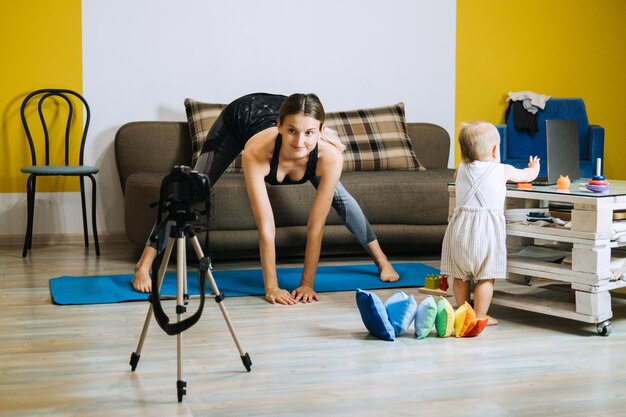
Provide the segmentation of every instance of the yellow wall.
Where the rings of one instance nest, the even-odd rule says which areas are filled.
[[[624,74],[626,66],[626,8],[623,0],[602,0],[598,1],[578,0],[457,0],[457,14],[456,127],[462,122],[480,119],[502,124],[508,91],[529,90],[556,97],[582,97],[585,102],[590,123],[605,127],[605,175],[614,179],[626,179],[626,122],[624,100],[626,93]],[[455,163],[460,162],[460,151],[457,143],[455,151]]]
[[[32,90],[49,87],[73,89],[80,92],[82,88],[82,57],[81,0],[36,0],[20,1],[0,0],[0,161],[0,192],[25,192],[26,175],[20,173],[21,166],[30,164],[30,155],[20,119],[19,110],[23,98]],[[64,190],[78,190],[78,180],[66,182],[52,180],[38,182],[37,191]]]

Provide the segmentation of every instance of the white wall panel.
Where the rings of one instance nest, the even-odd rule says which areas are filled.
[[[83,0],[83,67],[84,93],[91,105],[93,116],[92,132],[86,159],[102,168],[99,177],[99,220],[102,233],[121,234],[124,230],[122,197],[113,154],[113,141],[116,130],[125,123],[137,120],[185,120],[183,101],[186,97],[213,102],[227,102],[245,93],[261,91],[289,94],[295,92],[316,92],[328,111],[405,102],[408,121],[426,121],[440,124],[452,134],[454,130],[455,30],[455,1],[397,0],[388,1],[350,0],[289,1],[285,0],[174,1],[168,0]]]

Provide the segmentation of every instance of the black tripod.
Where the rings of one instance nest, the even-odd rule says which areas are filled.
[[[244,353],[239,343],[223,302],[224,296],[220,292],[210,271],[211,265],[210,259],[204,256],[200,245],[191,225],[186,222],[196,217],[188,207],[174,209],[170,208],[170,212],[167,219],[158,226],[152,237],[159,233],[160,228],[165,227],[168,221],[176,223],[172,228],[163,254],[158,256],[153,265],[152,284],[152,293],[150,297],[150,304],[136,351],[131,354],[130,363],[132,371],[136,370],[153,312],[158,323],[165,332],[170,335],[177,335],[177,386],[178,402],[182,402],[182,398],[186,393],[187,384],[182,378],[182,332],[197,322],[201,315],[204,303],[205,294],[205,283],[207,279],[213,292],[212,296],[218,304],[225,321],[238,350],[244,366],[249,373],[252,363],[248,353]],[[160,291],[174,245],[176,242],[177,280],[176,303],[177,322],[169,325],[169,319],[162,309]],[[188,237],[199,260],[199,276],[200,304],[197,311],[191,316],[183,319],[189,297],[187,292],[186,243]],[[157,279],[154,278],[154,270],[158,270]]]

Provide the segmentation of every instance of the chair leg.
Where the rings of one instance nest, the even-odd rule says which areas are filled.
[[[89,246],[88,232],[87,223],[86,203],[85,199],[84,180],[83,175],[79,177],[80,181],[81,202],[82,212],[83,227],[84,237],[84,244],[87,249]]]
[[[99,239],[98,241],[96,214],[96,198],[97,194],[96,181],[92,175],[88,175],[92,183],[92,225],[96,255],[100,257]]]
[[[22,255],[22,257],[26,257],[28,250],[32,248],[32,236],[33,230],[34,210],[35,196],[36,180],[36,176],[31,174],[27,181],[27,227],[24,244]]]

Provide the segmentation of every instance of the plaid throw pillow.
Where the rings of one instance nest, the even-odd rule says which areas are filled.
[[[227,105],[223,104],[213,104],[200,102],[189,98],[184,101],[187,116],[191,139],[192,151],[192,167],[194,167],[199,157],[203,144],[212,125],[223,109]],[[241,154],[229,166],[225,172],[242,172]]]
[[[408,170],[425,170],[416,157],[407,132],[403,102],[395,105],[383,107],[326,113],[326,126],[336,130],[346,148],[343,155],[344,159],[343,171]]]

